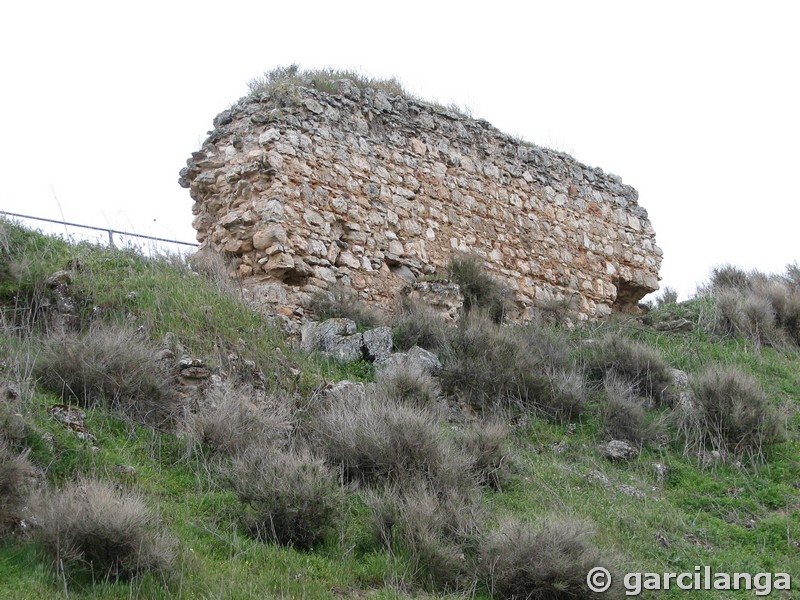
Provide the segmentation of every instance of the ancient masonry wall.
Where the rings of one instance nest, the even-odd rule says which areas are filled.
[[[552,300],[569,300],[582,318],[602,317],[617,309],[630,311],[645,294],[657,289],[661,256],[647,212],[637,204],[638,193],[618,177],[584,165],[565,154],[522,143],[481,120],[476,120],[421,102],[370,89],[361,90],[348,80],[339,80],[334,95],[303,87],[249,96],[216,117],[210,136],[181,172],[180,185],[190,189],[197,237],[203,250],[223,251],[233,258],[239,274],[260,303],[286,315],[308,302],[310,295],[337,282],[357,290],[361,298],[393,309],[402,290],[418,278],[441,273],[455,252],[472,252],[484,258],[487,270],[513,289],[517,318],[528,319],[537,305]]]

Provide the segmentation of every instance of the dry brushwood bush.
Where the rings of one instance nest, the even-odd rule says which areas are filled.
[[[546,523],[538,529],[533,529],[529,524],[516,520],[506,519],[486,537],[480,548],[479,568],[481,576],[490,592],[497,598],[539,600],[566,600],[600,598],[605,596],[590,591],[586,583],[587,574],[594,567],[603,566],[600,551],[590,543],[590,528],[573,521],[555,520]]]
[[[36,509],[36,528],[34,534],[57,571],[67,576],[90,575],[95,579],[127,579],[141,573],[153,573],[169,575],[175,567],[177,541],[163,530],[156,513],[151,510],[139,494],[119,489],[109,482],[94,480],[82,480],[68,484],[61,490],[47,493],[39,500]]]
[[[154,424],[163,423],[176,415],[179,408],[178,401],[171,387],[172,377],[167,368],[157,357],[159,349],[142,339],[135,333],[124,328],[103,325],[84,333],[68,333],[50,336],[45,340],[44,347],[36,362],[34,373],[44,387],[62,398],[63,402],[74,402],[89,407],[104,405],[125,414],[138,421]]]
[[[420,481],[404,490],[389,485],[380,493],[365,494],[365,500],[372,512],[377,540],[395,553],[405,553],[411,558],[411,578],[427,586],[442,589],[462,589],[470,585],[474,576],[474,563],[472,559],[476,553],[486,518],[485,512],[480,503],[480,496],[472,491],[452,489],[434,489],[428,482]]]
[[[399,313],[392,325],[393,340],[395,348],[399,351],[405,351],[418,346],[434,352],[442,345],[445,340],[448,326],[442,315],[430,306],[422,302],[405,298],[400,307]]]
[[[210,387],[194,413],[187,414],[183,425],[183,435],[192,443],[207,447],[214,452],[229,456],[233,456],[241,453],[254,443],[264,446],[279,448],[287,444],[293,429],[293,419],[289,403],[276,396],[265,396],[249,385],[236,385],[227,382]]]
[[[451,281],[458,284],[463,298],[464,313],[478,312],[483,313],[496,323],[501,323],[505,315],[508,302],[508,292],[499,282],[484,271],[483,260],[478,256],[467,254],[453,256],[446,267]]]
[[[507,446],[508,426],[500,420],[479,420],[466,425],[457,440],[459,448],[464,456],[468,458],[473,477],[479,485],[487,485],[493,489],[500,490],[507,481],[510,475],[511,457]]]
[[[667,363],[656,349],[618,334],[610,334],[589,346],[587,361],[589,373],[595,379],[602,380],[610,376],[630,385],[636,395],[649,399],[659,405],[669,405],[673,402],[672,385],[672,377]]]
[[[21,512],[36,481],[36,470],[27,457],[27,453],[17,454],[7,447],[0,437],[0,540],[7,534],[16,530],[22,519]]]
[[[240,501],[250,509],[244,516],[245,525],[250,535],[256,538],[302,549],[309,549],[321,542],[332,532],[340,518],[344,500],[344,494],[333,471],[325,465],[323,461],[305,450],[288,452],[262,446],[253,446],[234,459],[229,479]]]
[[[407,405],[379,394],[368,395],[365,400],[356,394],[341,394],[319,408],[312,421],[310,434],[313,447],[318,449],[330,464],[340,467],[345,481],[382,485],[388,482],[401,486],[416,482],[420,478],[436,480],[439,485],[468,485],[468,460],[455,450],[452,443],[443,435],[439,418],[431,411]]]
[[[714,292],[715,306],[711,328],[713,332],[724,337],[738,335],[750,340],[756,347],[780,345],[781,337],[780,332],[776,324],[776,317],[774,309],[769,299],[758,294],[749,287],[743,290],[736,288],[724,287]]]
[[[784,276],[769,275],[756,271],[748,273],[734,267],[725,267],[714,270],[707,292],[714,299],[714,309],[704,323],[712,332],[722,336],[739,335],[751,341],[756,347],[771,346],[800,345],[800,287],[797,282],[798,270],[797,265],[788,265]]]
[[[437,380],[428,373],[420,364],[406,361],[401,363],[394,363],[376,371],[376,387],[378,393],[391,400],[414,407],[435,411],[440,398],[440,389]]]
[[[443,367],[440,379],[444,391],[450,396],[461,398],[476,409],[486,412],[506,411],[510,409],[535,411],[553,420],[561,421],[573,419],[582,411],[586,397],[584,377],[569,364],[568,351],[562,351],[562,345],[554,335],[537,333],[530,328],[501,327],[484,317],[470,315],[448,332],[447,339],[439,354]]]
[[[759,457],[768,446],[784,440],[785,430],[776,410],[770,403],[759,383],[751,376],[734,367],[714,366],[709,368],[694,380],[692,386],[695,398],[690,402],[685,402],[676,408],[678,425],[685,439],[687,451],[695,453],[708,449],[717,451],[724,457]]]
[[[328,290],[316,292],[310,300],[310,307],[320,320],[332,318],[346,318],[354,321],[360,329],[368,329],[382,325],[382,319],[379,312],[360,300],[354,291],[339,285],[333,285]]]
[[[604,378],[603,384],[606,396],[606,404],[603,414],[603,431],[609,439],[623,440],[635,445],[640,446],[654,439],[657,435],[657,429],[648,422],[646,411],[641,400],[637,398],[631,384],[624,381],[613,375]]]

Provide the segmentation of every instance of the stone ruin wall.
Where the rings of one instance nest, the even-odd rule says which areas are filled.
[[[193,153],[180,175],[180,185],[190,189],[200,250],[223,251],[233,259],[237,272],[260,306],[289,316],[307,303],[313,293],[337,283],[357,290],[361,298],[391,311],[415,279],[444,273],[447,262],[458,251],[481,255],[489,272],[513,290],[517,320],[531,319],[537,305],[553,300],[568,300],[581,319],[604,317],[614,310],[631,311],[645,294],[657,289],[661,253],[645,209],[637,204],[638,193],[618,177],[581,164],[568,155],[519,142],[482,120],[476,120],[418,101],[370,89],[361,90],[348,80],[340,80],[335,95],[304,87],[248,96],[215,118],[213,130],[200,151]]]

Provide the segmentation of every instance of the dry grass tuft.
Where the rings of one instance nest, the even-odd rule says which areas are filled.
[[[404,362],[393,364],[387,367],[379,369],[376,374],[377,386],[377,393],[392,401],[418,408],[436,411],[441,391],[437,380],[428,373],[422,366],[417,363]]]
[[[403,491],[397,488],[388,487],[382,493],[367,495],[366,500],[373,513],[376,534],[379,540],[394,552],[407,553],[411,559],[412,579],[437,589],[463,589],[473,577],[474,565],[472,561],[484,524],[486,515],[480,504],[479,495],[453,489],[435,490],[424,481]]]
[[[676,409],[678,425],[686,442],[686,451],[694,454],[707,450],[718,451],[722,457],[747,457],[756,458],[762,456],[765,448],[785,439],[785,429],[776,411],[755,379],[734,367],[713,366],[700,375],[693,383],[694,398],[681,403]]]
[[[466,426],[458,439],[458,444],[464,456],[468,457],[474,479],[481,485],[487,485],[496,490],[500,490],[507,481],[510,475],[511,459],[507,444],[509,430],[505,422],[499,420],[493,421],[481,421],[473,422]]]
[[[22,517],[21,512],[28,499],[28,495],[32,492],[36,477],[36,468],[28,461],[27,453],[19,454],[12,452],[0,437],[0,541],[7,533],[15,531]]]
[[[587,359],[590,374],[597,379],[604,379],[610,377],[629,385],[636,395],[653,401],[659,405],[669,405],[673,402],[672,379],[668,365],[661,355],[656,349],[618,334],[610,334],[597,342],[590,347]]]
[[[66,575],[89,574],[95,579],[126,579],[144,572],[167,574],[175,567],[176,541],[162,530],[157,515],[150,510],[140,495],[118,489],[110,483],[94,480],[83,480],[66,485],[62,490],[48,494],[41,498],[37,510],[35,536],[56,569]]]
[[[640,399],[636,397],[635,391],[630,384],[612,375],[604,379],[604,387],[607,401],[603,416],[603,431],[611,439],[623,440],[635,445],[640,446],[654,439],[657,435],[657,429],[648,422],[646,411]]]
[[[487,536],[480,553],[480,566],[481,574],[492,594],[499,598],[539,600],[556,600],[601,598],[603,594],[596,594],[590,591],[586,584],[587,573],[593,568],[603,564],[600,553],[590,542],[590,531],[586,526],[572,521],[554,520],[535,530],[526,523],[515,520],[504,520],[498,528]]]
[[[346,318],[354,321],[360,329],[367,329],[383,325],[383,320],[379,312],[358,299],[354,291],[339,285],[333,285],[328,290],[315,293],[310,302],[310,307],[321,320],[332,318]]]
[[[286,452],[262,446],[253,446],[241,455],[235,458],[229,478],[241,502],[251,509],[245,516],[245,524],[252,537],[304,549],[309,549],[321,542],[333,531],[343,506],[344,496],[333,472],[318,458],[305,451]]]
[[[497,323],[501,323],[505,315],[508,301],[508,292],[499,282],[484,271],[483,260],[475,255],[464,254],[454,256],[449,262],[447,268],[450,280],[458,284],[463,298],[464,313],[479,312],[484,314]]]
[[[448,326],[441,314],[430,306],[423,303],[405,299],[401,307],[400,313],[394,321],[392,329],[395,348],[400,351],[406,351],[417,345],[431,351],[436,351],[443,343],[446,337]]]
[[[586,394],[584,378],[570,363],[567,345],[555,335],[531,328],[523,329],[500,327],[485,317],[469,316],[449,332],[447,342],[439,354],[443,364],[441,377],[442,387],[448,395],[461,398],[480,411],[493,412],[513,409],[537,412],[553,420],[561,421],[575,418],[583,410]]]
[[[416,408],[382,396],[370,395],[363,399],[354,394],[343,394],[322,407],[314,417],[311,434],[314,446],[319,449],[330,464],[341,466],[345,480],[376,484],[392,483],[401,484],[420,475],[436,478],[448,463],[447,442],[441,431],[439,421],[432,412]]]
[[[288,403],[276,397],[266,397],[251,386],[247,385],[234,386],[231,382],[210,388],[196,412],[187,415],[184,425],[184,435],[191,443],[203,445],[218,453],[229,456],[234,456],[240,454],[253,444],[278,448],[286,445],[293,430],[293,417]]]
[[[44,387],[59,396],[66,402],[74,402],[89,407],[105,405],[144,423],[162,423],[176,415],[179,409],[178,401],[171,387],[172,378],[166,366],[157,357],[159,350],[127,329],[99,325],[86,333],[69,333],[49,336],[37,360],[34,373]]]

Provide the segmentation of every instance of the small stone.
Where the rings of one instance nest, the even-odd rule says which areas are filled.
[[[52,274],[47,278],[46,283],[49,287],[55,287],[63,285],[70,285],[72,282],[72,275],[70,271],[65,270],[61,270]]]
[[[598,470],[591,470],[585,477],[587,483],[591,484],[598,483],[605,487],[610,487],[611,483],[607,476]]]
[[[622,440],[613,440],[601,445],[598,448],[605,457],[611,460],[629,460],[638,457],[639,451],[637,448]]]
[[[323,106],[319,102],[312,98],[307,98],[303,100],[303,105],[310,111],[315,114],[323,114],[324,110]]]
[[[258,141],[260,145],[266,145],[271,143],[279,139],[281,134],[279,130],[275,128],[269,128],[260,135]]]
[[[617,488],[620,492],[638,499],[642,499],[646,497],[645,493],[630,485],[626,484],[618,484]]]
[[[665,482],[669,472],[669,468],[665,464],[659,463],[653,463],[653,467],[655,471],[656,477],[656,481],[661,484]]]
[[[378,362],[385,361],[391,353],[393,348],[393,340],[391,327],[382,326],[364,332],[362,336],[364,345],[364,354],[367,360],[371,362]]]

